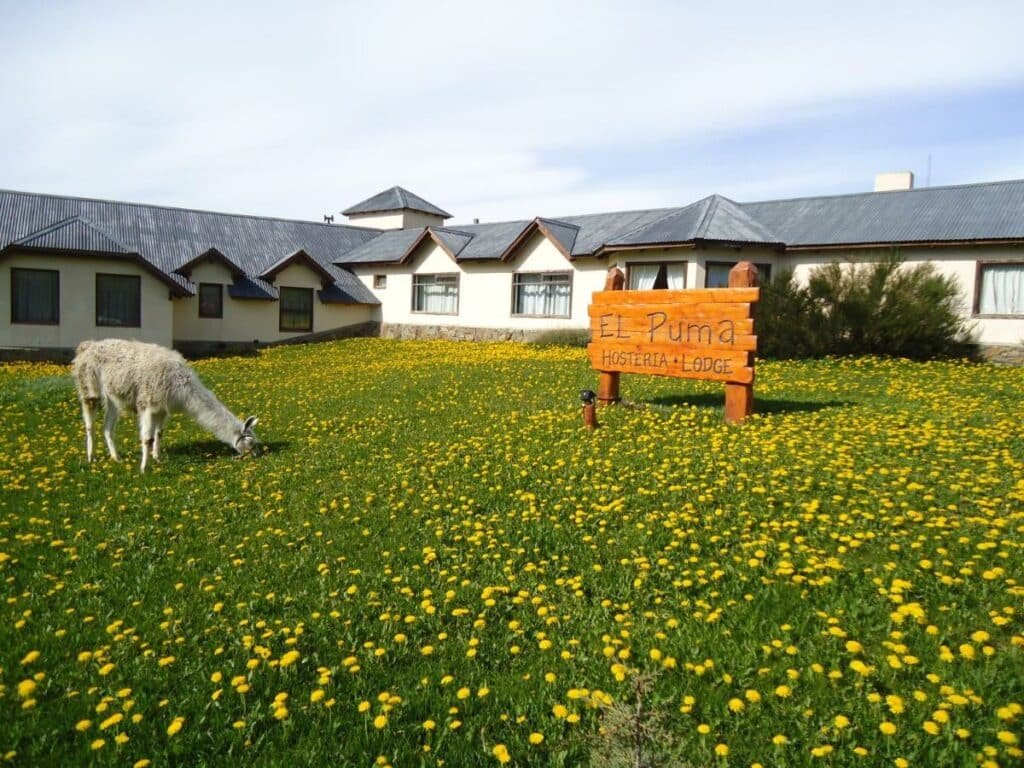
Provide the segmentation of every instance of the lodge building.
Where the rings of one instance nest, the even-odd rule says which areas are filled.
[[[805,280],[813,267],[835,261],[872,261],[895,247],[906,263],[932,262],[942,272],[956,277],[962,292],[962,313],[974,322],[979,342],[997,353],[1019,355],[1024,347],[1024,180],[914,189],[910,173],[879,175],[874,192],[741,203],[716,194],[681,207],[449,225],[450,213],[400,187],[393,187],[343,211],[347,224],[322,223],[0,190],[0,350],[6,357],[65,355],[84,339],[112,336],[142,339],[201,354],[253,345],[363,335],[494,339],[525,338],[548,329],[586,329],[591,293],[601,289],[610,266],[623,268],[630,289],[717,287],[726,284],[729,268],[742,259],[758,264],[762,281],[785,268]]]

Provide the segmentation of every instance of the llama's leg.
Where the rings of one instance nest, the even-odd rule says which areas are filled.
[[[81,397],[81,403],[82,411],[86,434],[87,461],[92,462],[94,453],[93,428],[95,413],[98,403],[97,398]]]
[[[164,423],[167,417],[166,413],[162,412],[153,415],[153,436],[152,457],[154,461],[160,461],[160,445]]]
[[[104,409],[105,413],[104,422],[104,438],[106,442],[110,456],[115,461],[119,461],[114,439],[114,433],[117,421],[119,417],[119,411],[118,407],[111,399],[107,398],[104,403]]]
[[[148,408],[139,409],[138,416],[140,438],[142,446],[142,455],[140,467],[140,472],[145,472],[154,444],[155,423],[153,411]]]

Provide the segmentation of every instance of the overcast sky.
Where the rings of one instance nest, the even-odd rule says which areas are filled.
[[[876,171],[913,169],[919,185],[936,185],[1024,177],[1024,2],[665,2],[379,2],[265,3],[36,2],[0,0],[0,187],[317,220],[397,183],[454,213],[457,222],[686,204],[715,191],[740,201],[870,190]]]

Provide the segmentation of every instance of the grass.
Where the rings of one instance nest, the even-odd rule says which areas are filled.
[[[238,415],[256,414],[269,451],[257,460],[239,461],[181,416],[169,422],[162,464],[140,477],[135,424],[123,419],[119,441],[128,461],[85,464],[81,421],[66,368],[40,365],[0,366],[0,760],[19,765],[205,765],[244,761],[254,765],[585,765],[617,752],[671,765],[958,765],[1019,763],[1024,685],[1024,431],[1019,412],[1024,370],[962,363],[852,359],[759,364],[756,392],[761,413],[740,428],[721,424],[721,385],[624,375],[623,392],[637,407],[601,410],[602,430],[582,431],[577,392],[597,381],[580,350],[557,347],[358,339],[199,363],[203,378]],[[606,743],[624,729],[638,740],[624,751]]]

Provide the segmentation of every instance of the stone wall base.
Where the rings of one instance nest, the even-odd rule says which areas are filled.
[[[257,349],[280,346],[320,342],[357,337],[374,337],[380,334],[380,321],[368,321],[363,323],[345,326],[325,331],[302,335],[271,342],[233,342],[174,340],[173,346],[186,357],[192,359],[205,357],[232,356],[254,354]]]
[[[416,339],[434,339],[464,341],[514,341],[519,342],[532,341],[549,334],[582,334],[586,332],[582,329],[546,329],[542,330],[504,329],[473,327],[387,323],[381,326],[380,334],[382,338],[407,340]]]
[[[978,358],[987,362],[1015,366],[1024,366],[1024,344],[1006,345],[1000,345],[991,344],[987,345],[979,345],[977,353]]]

